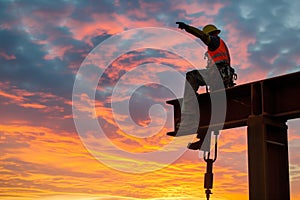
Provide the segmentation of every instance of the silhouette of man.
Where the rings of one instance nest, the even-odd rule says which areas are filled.
[[[178,131],[177,134],[184,135],[195,133],[197,132],[199,120],[199,113],[196,112],[198,107],[198,103],[195,97],[200,86],[206,86],[211,92],[219,89],[226,88],[234,86],[234,79],[236,79],[236,75],[233,68],[230,65],[230,54],[226,44],[219,36],[221,31],[214,25],[210,24],[204,26],[202,30],[200,30],[192,26],[188,25],[183,22],[176,22],[179,29],[183,29],[187,32],[201,39],[201,40],[207,47],[207,51],[205,54],[205,58],[207,58],[207,64],[206,69],[197,70],[193,70],[186,73],[186,79],[183,103],[182,108],[181,122],[176,127]],[[189,144],[188,148],[194,150],[200,149],[203,141],[199,141]],[[219,81],[218,77],[223,78]]]

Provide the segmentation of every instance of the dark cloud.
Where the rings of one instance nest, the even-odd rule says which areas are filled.
[[[178,1],[173,3],[169,1],[158,2],[144,1],[91,1],[87,3],[83,1],[40,1],[36,0],[29,3],[25,1],[16,1],[12,4],[8,1],[0,2],[0,14],[3,23],[11,24],[11,27],[1,27],[0,32],[1,43],[0,50],[9,56],[14,55],[15,59],[8,60],[0,56],[1,67],[0,72],[1,81],[7,81],[16,86],[31,91],[46,91],[71,99],[72,88],[74,81],[74,74],[87,54],[94,47],[112,35],[105,32],[99,35],[93,36],[90,44],[76,39],[70,29],[61,22],[72,19],[84,23],[93,22],[92,14],[116,14],[135,21],[155,19],[163,24],[175,27],[174,20],[180,16],[187,17],[182,21],[188,21],[206,15],[202,12],[195,12],[193,16],[187,14],[184,10],[179,8],[172,10],[171,5],[183,3]],[[286,21],[292,16],[288,11],[296,1],[283,2],[279,0],[273,1],[244,1],[235,2],[225,2],[225,5],[214,18],[216,23],[221,25],[232,24],[239,30],[242,36],[256,38],[255,43],[248,46],[249,58],[251,69],[262,69],[269,72],[270,76],[287,72],[299,70],[299,63],[295,60],[300,50],[299,37],[297,24],[291,27]],[[161,52],[156,52],[148,49],[144,55],[140,53],[120,60],[119,64],[125,66],[129,64],[133,68],[136,64],[144,64],[149,62],[146,55],[152,54],[158,58],[166,56]],[[107,69],[101,80],[101,84],[109,89],[130,68],[120,69],[113,81],[108,74],[116,70],[113,63],[111,67]],[[23,24],[22,19],[26,17],[36,21],[32,24]],[[64,47],[69,47],[57,57],[51,50],[61,51]],[[223,30],[224,38],[231,37],[228,30]],[[240,76],[247,74],[248,70],[240,70]],[[103,100],[106,95],[102,95],[100,90],[99,95]],[[111,21],[117,20],[112,16]],[[124,23],[119,25],[126,26]],[[176,67],[170,63],[167,64]]]
[[[2,81],[8,81],[18,87],[33,91],[47,90],[53,93],[70,99],[74,80],[74,71],[78,69],[86,54],[91,51],[93,47],[111,36],[111,34],[105,33],[91,37],[92,46],[84,41],[76,40],[71,30],[66,26],[60,25],[62,21],[72,19],[84,23],[93,22],[92,14],[117,14],[124,18],[131,19],[135,21],[155,19],[163,24],[175,26],[174,21],[183,12],[183,21],[188,21],[206,15],[202,12],[196,12],[190,15],[180,8],[172,10],[170,1],[158,2],[144,1],[92,1],[88,3],[81,1],[36,1],[29,2],[17,1],[13,3],[0,3],[2,20],[9,24],[20,25],[0,29],[1,46],[0,50],[8,55],[14,55],[17,59],[7,60],[1,57],[0,77]],[[235,2],[225,2],[225,5],[214,18],[216,23],[221,25],[232,24],[245,38],[252,37],[256,39],[254,43],[248,46],[249,58],[249,64],[251,70],[262,69],[268,72],[270,76],[287,72],[298,70],[300,65],[296,63],[295,58],[300,50],[299,37],[297,24],[289,28],[287,20],[290,16],[288,11],[296,1],[283,2],[279,0],[273,1],[244,1]],[[108,88],[114,85],[119,78],[131,68],[121,69],[116,74],[113,81],[108,74],[117,69],[112,65],[101,78],[101,84]],[[133,68],[135,63],[144,64],[148,62],[146,54],[139,53],[135,55],[131,52],[132,56],[119,60],[119,64],[125,66],[129,64]],[[31,32],[26,29],[32,24],[22,24],[19,17],[29,17],[37,21],[40,27],[34,27]],[[55,48],[60,50],[68,46],[69,48],[59,57],[53,55],[46,59],[51,49]],[[156,52],[151,49],[146,52],[159,58],[165,56],[162,52]],[[229,30],[223,30],[224,38],[230,38]],[[250,70],[240,70],[240,77],[244,76]],[[98,92],[102,100],[107,96]],[[117,20],[112,16],[111,21]],[[15,7],[15,12],[10,11]],[[147,104],[147,99],[142,99]],[[149,96],[150,100],[155,96]],[[178,4],[183,2],[174,2]]]
[[[114,1],[106,0],[99,1],[95,0],[89,1],[89,3],[83,1],[77,0],[79,1],[72,1],[68,2],[73,6],[74,9],[70,17],[76,20],[83,22],[93,22],[92,15],[98,13],[100,14],[107,13],[109,14],[117,11],[115,10],[118,10],[118,5],[117,7],[114,3]],[[101,22],[98,23],[101,24]]]
[[[296,25],[292,28],[287,27],[289,23],[287,20],[290,14],[289,10],[295,5],[297,5],[296,1],[285,1],[277,0],[275,1],[241,1],[232,3],[222,9],[217,19],[219,23],[224,25],[233,23],[237,29],[242,33],[239,33],[247,38],[248,37],[255,38],[255,43],[248,46],[249,58],[250,63],[249,64],[253,71],[258,70],[263,70],[268,72],[269,76],[274,76],[299,70],[299,63],[292,59],[300,51],[299,34],[300,25]],[[226,34],[229,30],[224,30],[225,34],[227,38],[232,36]],[[297,26],[298,31],[294,30]],[[245,69],[245,74],[248,72]]]
[[[72,1],[74,2],[72,3],[69,1],[60,0],[54,1],[47,1],[31,0],[30,2],[26,1],[15,1],[13,4],[14,8],[19,10],[19,12],[22,12],[18,14],[21,16],[27,16],[29,14],[34,14],[35,12],[46,13],[51,13],[53,14],[52,17],[55,16],[61,16],[57,14],[62,14],[66,12],[69,7],[74,5],[76,1]]]
[[[67,63],[56,58],[52,60],[45,60],[46,53],[44,49],[46,45],[35,44],[25,32],[15,32],[7,30],[0,30],[0,36],[4,41],[1,46],[1,51],[15,56],[16,58],[11,60],[1,59],[0,77],[2,81],[6,81],[10,82],[14,85],[32,91],[37,91],[48,90],[61,95],[71,91],[74,78],[74,76],[70,71],[66,74]]]
[[[152,105],[159,104],[163,106],[167,106],[165,100],[175,98],[175,95],[167,88],[158,84],[150,84],[141,87],[136,90],[130,98],[129,105],[129,112],[133,121],[138,124],[142,122],[148,121],[150,123],[149,119],[150,121],[149,111]]]
[[[0,29],[1,46],[0,51],[8,55],[14,55],[16,59],[8,60],[1,57],[0,60],[1,61],[0,76],[2,81],[9,81],[12,85],[32,91],[48,91],[66,97],[70,99],[74,80],[74,75],[72,69],[78,69],[86,54],[91,50],[90,46],[84,42],[73,39],[73,35],[68,28],[60,26],[53,22],[46,20],[47,16],[56,20],[62,20],[60,14],[65,12],[69,5],[64,1],[29,2],[19,1],[11,5],[7,3],[6,8],[9,5],[15,9],[18,9],[19,13],[10,13],[11,18],[26,17],[33,17],[37,15],[35,20],[40,24],[39,27],[27,27],[32,24],[22,24],[22,19],[19,19],[18,26]],[[61,52],[64,47],[69,47],[60,58],[54,55]],[[54,47],[57,52],[52,52]],[[50,58],[46,58],[50,53]]]
[[[93,44],[93,46],[97,46],[98,45],[105,40],[112,36],[113,35],[105,33],[101,35],[99,35],[97,36],[92,38],[91,40]]]

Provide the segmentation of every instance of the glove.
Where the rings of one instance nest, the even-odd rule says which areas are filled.
[[[183,22],[176,22],[177,25],[178,23],[178,28],[181,29],[185,29],[187,25]]]

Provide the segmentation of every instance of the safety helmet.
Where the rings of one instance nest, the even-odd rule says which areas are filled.
[[[203,27],[203,31],[205,34],[209,34],[216,31],[218,34],[222,31],[218,29],[217,28],[215,25],[209,24]]]

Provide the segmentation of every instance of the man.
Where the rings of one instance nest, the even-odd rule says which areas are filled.
[[[201,39],[204,44],[207,45],[207,51],[204,58],[207,58],[207,64],[206,69],[196,70],[191,71],[186,73],[186,80],[184,96],[182,108],[182,114],[181,121],[177,128],[179,134],[183,135],[187,134],[196,133],[198,128],[199,118],[199,112],[197,112],[198,104],[196,96],[198,88],[201,86],[206,86],[208,92],[208,87],[211,92],[219,89],[231,87],[235,85],[233,81],[235,80],[237,76],[234,72],[234,70],[230,65],[230,54],[228,49],[224,41],[219,37],[220,31],[215,25],[209,24],[205,26],[200,30],[192,26],[186,24],[182,22],[175,22],[178,24],[178,28],[183,29],[187,32]],[[201,138],[199,141],[189,144],[188,148],[194,150],[200,149],[204,138]]]

